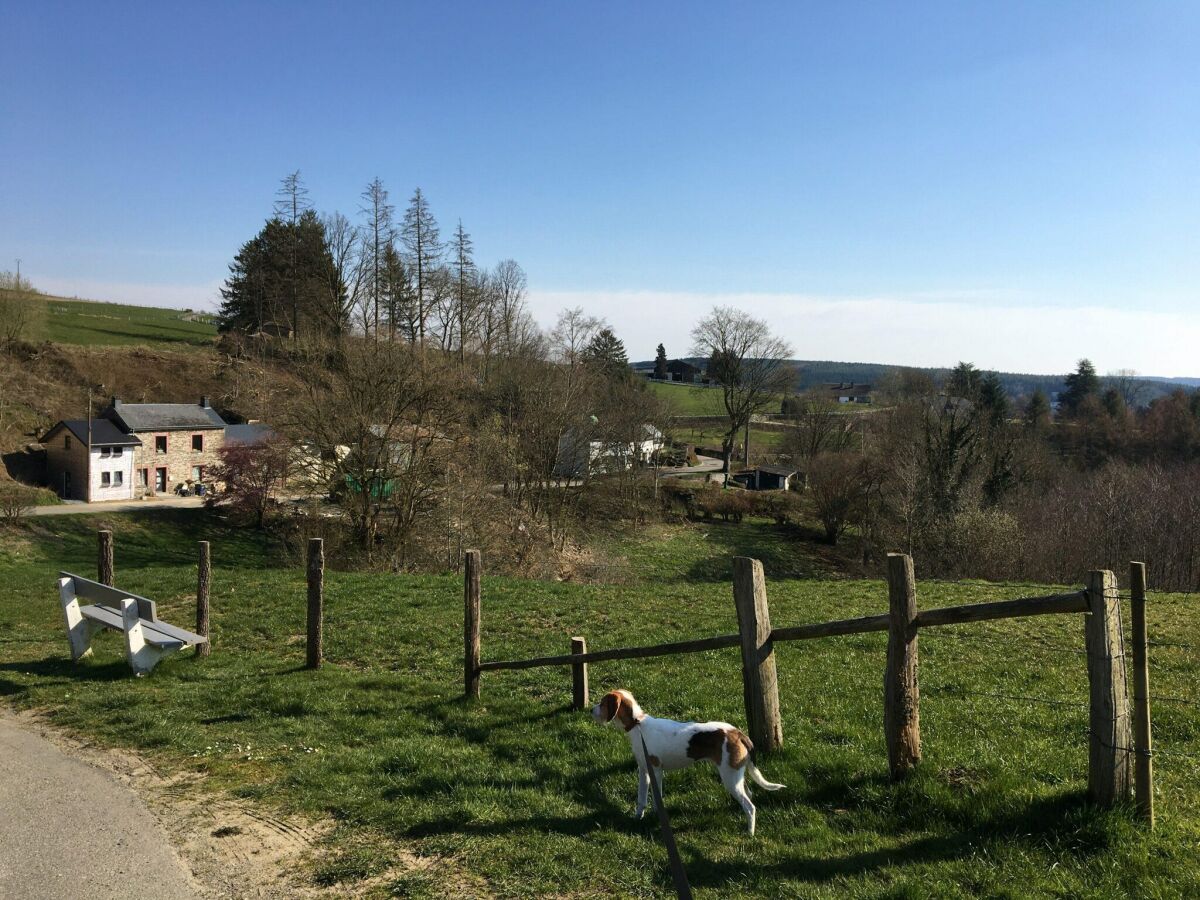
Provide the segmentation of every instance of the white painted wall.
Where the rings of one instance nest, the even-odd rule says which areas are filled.
[[[116,448],[101,448],[93,447],[91,453],[90,501],[95,502],[99,501],[132,499],[134,495],[133,470],[134,453],[132,447]],[[103,485],[103,473],[109,473],[109,483],[107,487]],[[121,483],[116,485],[116,473],[120,473]],[[112,454],[119,449],[121,451],[119,456]]]

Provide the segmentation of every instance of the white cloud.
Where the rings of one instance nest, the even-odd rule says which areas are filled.
[[[1101,373],[1123,367],[1158,376],[1200,375],[1194,349],[1200,345],[1200,314],[1092,307],[1036,306],[977,295],[968,300],[929,300],[909,297],[841,298],[783,294],[703,294],[625,291],[531,291],[530,306],[540,322],[548,325],[564,307],[582,306],[587,312],[604,317],[624,341],[632,359],[651,359],[660,340],[672,358],[689,353],[691,327],[716,304],[736,307],[769,321],[776,333],[791,342],[796,358],[948,367],[964,359],[981,368],[1026,373],[1064,373],[1073,369],[1080,357],[1090,358]]]

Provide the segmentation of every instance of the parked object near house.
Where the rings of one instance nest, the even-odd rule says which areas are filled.
[[[789,466],[762,465],[733,474],[732,480],[751,490],[787,490],[799,483],[800,474],[798,470]]]
[[[217,451],[223,446],[226,424],[203,396],[198,404],[150,403],[125,403],[115,397],[91,424],[91,455],[89,463],[87,420],[60,421],[41,439],[47,448],[48,484],[64,498],[90,502],[127,499],[174,492],[179,485],[206,481],[206,472],[218,462]],[[90,480],[90,490],[83,490]]]
[[[858,384],[851,382],[843,382],[839,383],[828,383],[822,386],[823,391],[832,399],[839,403],[852,403],[869,404],[873,401],[871,396],[873,389],[872,384]]]
[[[665,440],[660,430],[649,424],[642,424],[636,440],[630,441],[597,439],[594,429],[570,428],[559,438],[554,474],[560,477],[578,477],[610,471],[623,471],[635,465],[645,465],[651,461],[655,453],[665,447]]]
[[[252,421],[242,424],[235,424],[227,425],[224,430],[224,446],[260,446],[277,438],[277,433],[267,424],[257,421]]]
[[[132,499],[134,495],[134,462],[136,450],[142,445],[140,439],[122,431],[107,419],[92,419],[90,425],[87,420],[61,420],[40,439],[46,450],[48,485],[62,498],[89,502]]]

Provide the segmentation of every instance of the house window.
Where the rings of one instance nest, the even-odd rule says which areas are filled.
[[[123,454],[123,448],[119,447],[113,447],[111,453],[112,457],[121,457]]]
[[[101,487],[110,487],[111,483],[111,476],[109,472],[101,472]]]
[[[192,435],[192,451],[199,452],[203,451],[203,435],[197,434]]]
[[[111,454],[110,448],[106,447],[100,448],[99,456],[102,458],[108,458]]]
[[[119,486],[123,485],[123,471],[114,471],[112,474],[112,480],[113,486]]]
[[[64,442],[63,444],[64,450],[71,450],[71,437],[68,435],[64,437]]]
[[[155,450],[156,454],[167,454],[167,435],[157,435],[155,438]]]
[[[198,482],[203,481],[204,466],[192,466],[192,480]]]

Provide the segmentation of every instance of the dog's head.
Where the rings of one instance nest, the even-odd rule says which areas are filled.
[[[593,708],[592,714],[595,721],[600,724],[620,727],[628,733],[645,715],[631,693],[622,689],[608,692]]]

